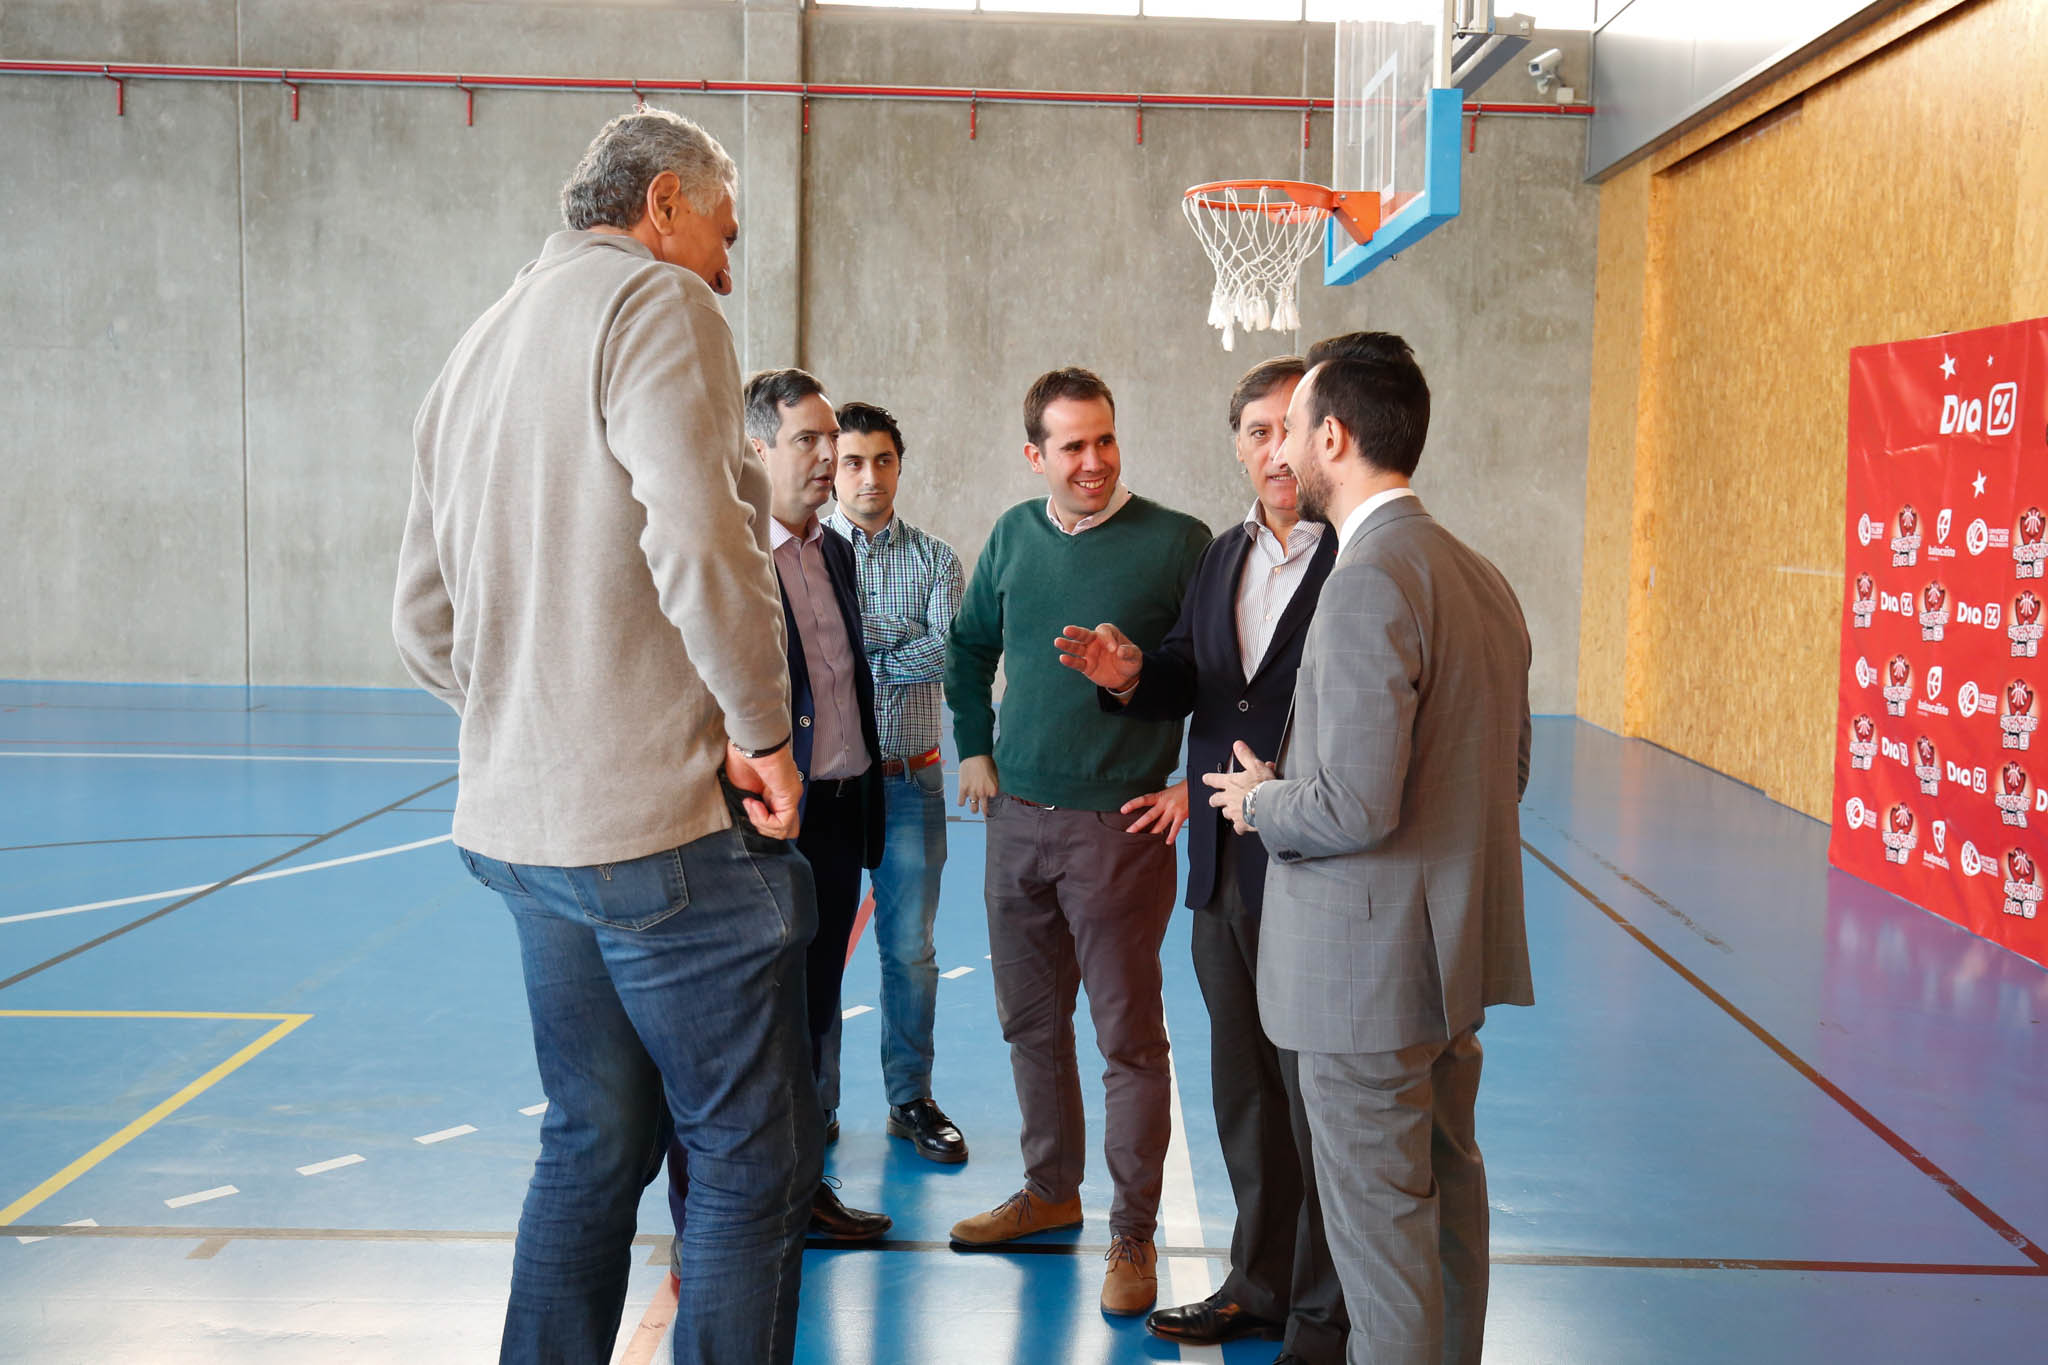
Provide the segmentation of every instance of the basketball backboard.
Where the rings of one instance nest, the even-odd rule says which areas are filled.
[[[1460,38],[1492,29],[1492,5],[1485,0],[1320,0],[1309,8],[1336,22],[1335,123],[1332,188],[1372,190],[1379,195],[1380,226],[1366,242],[1334,229],[1325,233],[1324,284],[1349,284],[1458,214],[1460,203],[1460,127],[1464,101],[1452,70]]]

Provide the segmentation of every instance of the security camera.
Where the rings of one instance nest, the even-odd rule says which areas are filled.
[[[1542,53],[1528,61],[1527,70],[1539,93],[1547,93],[1558,80],[1559,70],[1563,57],[1561,50],[1553,48]]]

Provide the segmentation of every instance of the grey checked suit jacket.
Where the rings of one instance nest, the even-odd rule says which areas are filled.
[[[1267,1034],[1282,1049],[1328,1053],[1386,1052],[1452,1038],[1479,1023],[1486,1005],[1533,1003],[1524,924],[1518,805],[1528,774],[1530,730],[1527,683],[1532,649],[1518,601],[1498,569],[1443,529],[1412,496],[1377,508],[1337,558],[1309,631],[1296,687],[1294,720],[1277,762],[1281,778],[1259,789],[1253,817],[1271,856],[1257,974],[1259,1006]]]

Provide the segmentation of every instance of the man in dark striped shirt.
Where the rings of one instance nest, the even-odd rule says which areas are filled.
[[[881,962],[882,1066],[890,1110],[886,1128],[927,1159],[950,1164],[967,1160],[965,1139],[932,1098],[933,1036],[938,972],[932,933],[946,851],[944,784],[939,750],[946,642],[964,587],[963,572],[952,548],[895,515],[895,499],[904,450],[900,427],[885,408],[850,402],[836,413],[840,430],[834,476],[837,507],[824,523],[851,543],[856,564],[866,657],[873,675],[887,823],[882,863],[871,871],[876,943]]]

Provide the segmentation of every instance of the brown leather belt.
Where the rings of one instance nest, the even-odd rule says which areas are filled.
[[[935,747],[923,753],[911,756],[907,759],[885,758],[880,765],[882,775],[886,777],[895,777],[917,772],[939,762],[941,758],[941,750]]]

